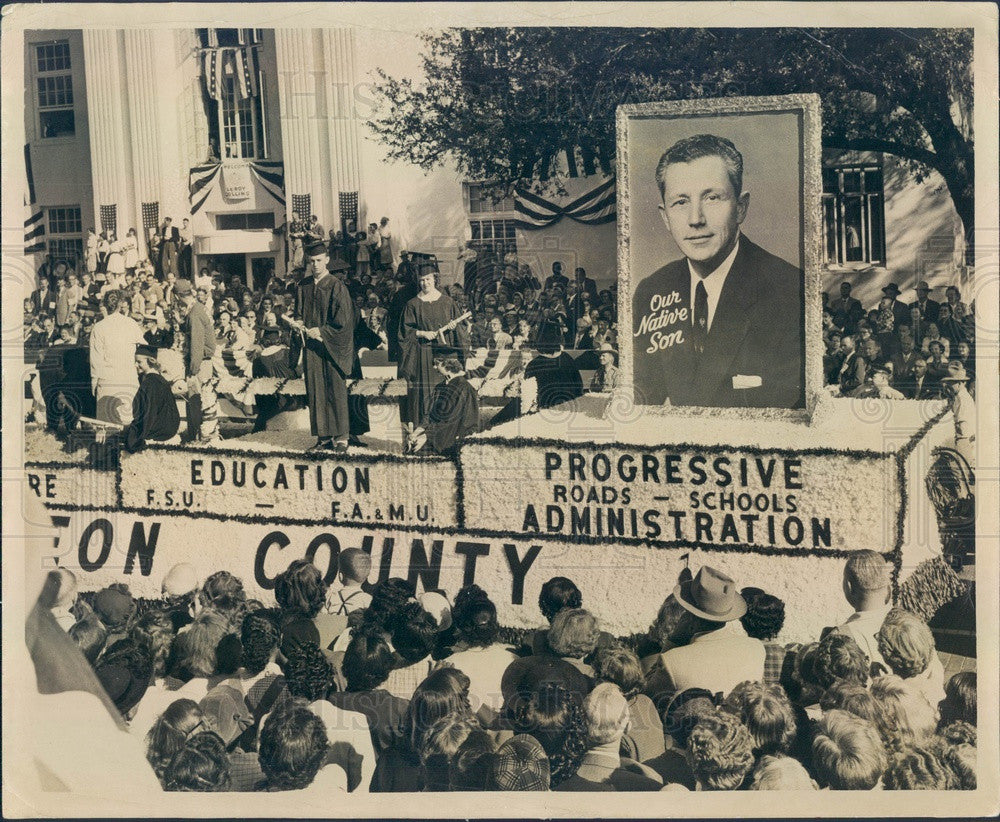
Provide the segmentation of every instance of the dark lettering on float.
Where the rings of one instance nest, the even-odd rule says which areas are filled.
[[[463,576],[463,587],[473,583],[475,579],[476,562],[480,556],[487,556],[490,551],[490,547],[489,543],[457,541],[455,545],[455,552],[460,555],[465,557],[465,562]]]
[[[415,585],[419,580],[424,590],[434,590],[439,588],[440,574],[444,548],[444,541],[439,539],[431,541],[431,557],[428,559],[422,538],[414,538],[412,541],[409,562],[408,582]]]
[[[281,550],[290,545],[290,540],[283,531],[272,531],[263,538],[258,546],[255,558],[254,569],[255,580],[260,587],[266,590],[273,590],[275,586],[275,578],[268,577],[265,572],[264,567],[266,556],[270,548],[274,546]]]
[[[533,505],[528,504],[525,510],[524,520],[522,526],[522,531],[526,531],[530,530],[537,533],[540,529],[538,518]]]
[[[339,540],[333,534],[323,533],[314,538],[309,544],[304,558],[315,565],[315,557],[320,547],[325,545],[329,550],[329,557],[327,565],[327,571],[324,577],[325,584],[329,585],[334,582],[337,576],[340,547]]]
[[[225,469],[223,463],[218,460],[212,460],[210,464],[210,472],[211,482],[213,486],[221,485],[225,480]]]
[[[279,462],[275,474],[273,486],[275,489],[282,488],[286,491],[289,487],[286,472],[284,465]]]
[[[367,467],[355,467],[355,487],[357,493],[370,493],[370,469]]]
[[[505,542],[503,547],[505,555],[512,577],[512,591],[511,604],[516,605],[523,605],[524,581],[529,569],[541,551],[541,545],[532,545],[528,550],[523,558],[519,558],[516,545]]]
[[[831,547],[832,543],[831,538],[830,518],[826,518],[822,521],[815,517],[811,519],[811,526],[813,537],[813,547]]]
[[[202,459],[191,459],[191,485],[203,485],[203,480],[201,474],[203,463]]]
[[[545,453],[544,461],[545,463],[545,476],[546,480],[551,479],[555,471],[562,466],[562,458],[558,453],[549,451]]]
[[[132,574],[135,560],[138,556],[141,575],[148,577],[152,571],[153,561],[160,529],[160,522],[151,522],[148,539],[145,533],[145,529],[142,523],[137,520],[133,526],[126,558],[123,570],[125,574]]]
[[[258,488],[262,488],[266,487],[266,481],[260,478],[260,472],[266,468],[266,463],[262,462],[258,462],[254,464],[253,473],[253,479],[254,485]]]
[[[695,513],[695,542],[713,542],[712,531],[711,533],[712,523],[712,519],[711,515],[701,512]]]
[[[103,567],[109,556],[112,544],[114,530],[111,522],[103,517],[94,520],[86,527],[81,535],[78,550],[78,558],[80,567],[85,571],[90,572],[96,571]],[[90,560],[88,550],[92,536],[96,531],[100,531],[102,535],[102,542],[99,555],[96,560]]]
[[[565,515],[560,507],[552,505],[546,506],[546,523],[547,531],[554,533],[558,533],[562,531],[565,523]]]

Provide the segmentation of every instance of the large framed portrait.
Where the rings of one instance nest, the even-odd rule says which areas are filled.
[[[821,302],[819,281],[821,166],[819,98],[813,94],[646,103],[621,106],[617,111],[619,198],[619,319],[622,368],[636,405],[675,409],[754,409],[763,416],[806,417],[822,382]]]

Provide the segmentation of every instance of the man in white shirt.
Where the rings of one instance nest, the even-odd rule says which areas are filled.
[[[967,388],[968,375],[963,364],[957,361],[953,361],[948,364],[948,373],[941,378],[942,392],[948,400],[953,415],[955,428],[955,449],[964,456],[974,470],[976,463],[975,449],[977,420],[975,402]]]
[[[137,346],[145,343],[141,326],[127,315],[129,304],[116,289],[103,294],[102,302],[107,316],[93,326],[89,342],[91,378],[92,386],[97,402],[97,419],[127,426],[132,420],[132,402],[139,388],[139,380],[135,360],[135,351]]]
[[[869,550],[860,550],[853,553],[845,565],[843,577],[843,591],[848,603],[856,610],[837,630],[841,633],[851,636],[872,662],[881,664],[890,670],[879,652],[876,636],[891,606],[890,576],[888,563],[879,553]]]
[[[743,157],[729,139],[703,133],[679,141],[664,152],[656,171],[661,216],[682,258],[664,266],[638,282],[633,299],[634,372],[637,401],[646,404],[798,408],[804,406],[804,339],[803,278],[801,269],[754,244],[739,231],[749,209],[750,193],[743,190]]]

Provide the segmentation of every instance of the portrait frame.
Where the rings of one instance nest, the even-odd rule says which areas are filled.
[[[822,362],[823,353],[822,334],[821,271],[822,225],[821,202],[822,191],[821,104],[818,94],[791,94],[650,102],[618,106],[616,113],[616,136],[618,191],[618,301],[620,337],[619,356],[628,402],[643,409],[643,413],[677,416],[706,415],[739,418],[755,418],[809,421],[823,385]],[[798,253],[803,279],[802,298],[802,408],[702,405],[665,405],[645,402],[640,386],[636,386],[633,299],[637,285],[650,273],[634,270],[637,234],[649,246],[648,228],[641,226],[633,195],[635,188],[652,182],[656,161],[648,168],[648,150],[640,151],[632,133],[635,123],[647,121],[706,124],[697,131],[714,133],[710,126],[712,119],[781,115],[795,116],[798,124],[798,182],[799,216]],[[660,153],[685,133],[675,128],[675,136],[664,138]]]

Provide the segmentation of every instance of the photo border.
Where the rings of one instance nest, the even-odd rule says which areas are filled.
[[[633,286],[631,268],[631,219],[629,197],[629,155],[628,126],[635,119],[675,119],[696,116],[733,115],[764,113],[798,113],[802,119],[800,154],[802,165],[800,192],[802,207],[802,265],[804,281],[804,383],[805,407],[796,409],[741,407],[640,405],[644,414],[682,416],[707,415],[725,418],[776,419],[807,422],[811,420],[818,396],[823,387],[823,346],[822,342],[821,263],[822,233],[821,194],[822,190],[821,99],[816,93],[680,100],[621,105],[616,109],[618,300],[619,361],[628,403],[635,407],[633,322],[632,310]]]

